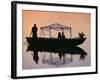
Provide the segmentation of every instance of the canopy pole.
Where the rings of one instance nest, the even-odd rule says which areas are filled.
[[[70,38],[72,38],[72,32],[70,27]]]
[[[42,38],[44,35],[44,33],[42,29],[41,30],[42,34]]]
[[[42,30],[40,28],[40,37],[42,37]]]
[[[51,39],[51,27],[49,30],[49,36]]]
[[[62,29],[63,34],[64,33],[64,29]]]

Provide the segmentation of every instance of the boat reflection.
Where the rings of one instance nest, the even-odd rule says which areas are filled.
[[[86,59],[87,54],[82,48],[78,47],[64,48],[65,47],[61,48],[38,48],[30,46],[27,47],[27,52],[30,51],[32,55],[33,59],[33,62],[34,60],[37,65],[41,56],[38,55],[42,55],[42,63],[44,64],[48,64],[58,66],[62,65],[67,64],[70,62],[73,62],[73,56],[75,55],[79,55],[79,60],[83,60],[84,62],[85,57]],[[46,55],[49,54],[49,58],[47,60]],[[67,57],[69,54],[70,57],[69,58]],[[56,57],[53,56],[56,55]]]

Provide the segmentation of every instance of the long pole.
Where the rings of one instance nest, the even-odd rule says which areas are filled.
[[[51,39],[51,28],[49,28],[49,36]]]
[[[72,38],[72,32],[70,27],[70,38]]]

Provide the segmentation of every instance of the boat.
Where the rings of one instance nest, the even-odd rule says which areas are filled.
[[[63,39],[51,38],[38,38],[26,37],[26,38],[28,45],[39,48],[39,47],[43,48],[41,47],[45,48],[49,48],[47,47],[52,48],[52,47],[56,48],[59,47],[57,48],[64,47],[74,47],[82,44],[86,39],[87,38],[78,38],[66,39],[68,38]]]
[[[86,39],[86,37],[83,37],[86,35],[82,32],[83,33],[79,33],[79,37],[73,38],[72,37],[71,31],[71,27],[69,27],[56,23],[54,24],[53,24],[43,27],[40,28],[44,34],[43,30],[48,30],[49,32],[50,37],[49,38],[43,37],[26,37],[26,40],[29,46],[31,46],[35,48],[55,48],[70,47],[74,47],[82,44]],[[58,29],[58,31],[61,30],[63,34],[64,30],[66,30],[70,31],[70,38],[62,37],[58,38],[60,37],[57,38],[51,37],[51,29],[52,29],[57,31]]]

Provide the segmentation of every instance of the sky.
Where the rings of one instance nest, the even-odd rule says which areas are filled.
[[[33,11],[29,10],[23,10],[22,16],[23,18],[22,17],[23,21],[23,36],[26,37],[27,35],[27,38],[30,34],[32,28],[34,24],[37,24],[38,30],[38,37],[41,33],[40,32],[40,27],[41,27],[55,23],[58,23],[63,25],[68,26],[72,28],[72,35],[73,37],[78,36],[79,31],[80,32],[84,32],[89,38],[90,36],[90,14],[88,13],[81,13],[75,12],[77,13],[65,12],[52,12],[46,11],[48,12],[44,11],[37,11],[31,10]],[[54,35],[57,35],[53,30],[52,35],[56,36]],[[45,32],[45,33],[49,34],[46,32]],[[67,32],[66,32],[67,34],[69,33]]]

